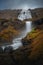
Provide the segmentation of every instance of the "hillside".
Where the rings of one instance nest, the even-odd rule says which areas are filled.
[[[9,51],[7,48],[8,52],[4,52],[3,54],[0,54],[1,58],[4,59],[3,61],[1,59],[0,62],[1,64],[6,64],[7,62],[7,65],[10,64],[11,65],[11,63],[17,65],[27,65],[25,64],[30,65],[43,65],[43,24],[39,24],[41,25],[37,25],[36,28],[32,29],[33,30],[29,33],[28,33],[26,37],[22,39],[23,46],[19,48],[16,50],[12,50],[12,47],[11,50],[9,46]],[[1,51],[0,53],[2,53]],[[4,57],[5,58],[3,58],[3,57]],[[9,61],[8,62],[8,60],[9,60]],[[6,61],[6,62],[5,63],[5,61]],[[3,62],[3,63],[2,63],[2,62]]]
[[[0,19],[8,19],[12,18],[14,20],[15,18],[16,20],[18,16],[22,10],[22,9],[13,10],[7,9],[5,10],[0,10]],[[30,11],[33,18],[34,19],[38,19],[43,18],[43,8],[38,8],[34,9],[27,9]]]
[[[25,26],[25,23],[17,19],[16,18],[13,22],[12,19],[6,20],[8,19],[0,19],[0,46],[2,43],[11,42],[12,44],[13,37],[14,39],[16,35],[17,36]]]
[[[28,58],[32,61],[33,64],[38,65],[43,65],[43,23],[41,24],[36,26],[36,28],[34,29],[29,33],[27,35],[23,40],[22,38],[23,45],[28,48],[29,51],[30,48],[31,51],[29,55],[28,54]],[[26,52],[29,53],[28,51]],[[38,22],[38,21],[37,20],[37,22]],[[42,20],[42,22],[43,22],[43,21]]]
[[[19,47],[17,50],[13,50],[13,48],[11,47],[5,49],[4,52],[0,46],[0,65],[3,65],[4,64],[4,65],[43,65],[43,9],[42,8],[39,8],[39,9],[34,9],[34,10],[31,10],[32,13],[32,18],[33,18],[32,24],[34,24],[35,28],[32,29],[32,31],[26,35],[26,37],[21,40],[22,43],[23,45],[22,47]],[[0,19],[0,39],[2,39],[0,40],[1,43],[1,40],[4,40],[4,41],[6,40],[9,41],[9,39],[12,41],[13,38],[11,37],[14,36],[15,37],[16,35],[18,35],[22,27],[24,27],[25,26],[23,21],[21,21],[17,19],[14,19],[12,20],[12,18],[10,18],[10,20],[8,19],[7,20],[5,19],[4,21],[3,19]],[[37,12],[37,15],[36,15]],[[18,22],[20,22],[18,23]],[[21,22],[23,22],[21,23]],[[15,25],[15,24],[17,24]],[[39,15],[40,14],[40,15]],[[20,25],[20,26],[19,26]],[[10,35],[10,36],[9,35]],[[11,38],[11,39],[10,38]],[[7,49],[7,50],[6,50]]]
[[[12,18],[13,20],[18,17],[18,16],[21,11],[22,10],[17,9],[19,10],[13,10],[7,9],[5,10],[0,10],[0,19],[8,19]]]
[[[30,10],[32,15],[32,19],[33,21],[37,20],[41,18],[43,18],[43,8],[38,8]]]

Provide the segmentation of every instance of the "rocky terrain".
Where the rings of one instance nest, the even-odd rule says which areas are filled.
[[[22,29],[24,28],[25,24],[25,23],[17,19],[16,18],[13,22],[11,18],[10,20],[4,19],[0,19],[0,46],[1,44],[1,43],[10,42],[12,42],[12,39],[19,34]]]
[[[2,65],[5,64],[5,65],[26,65],[27,64],[27,65],[43,65],[43,21],[41,21],[42,23],[40,25],[38,24],[37,25],[36,28],[33,29],[30,33],[27,34],[27,36],[24,39],[22,39],[22,42],[23,42],[23,46],[20,48],[14,51],[12,47],[7,47],[7,48],[5,48],[4,53],[1,47],[0,47],[1,51],[0,51],[0,58],[1,60],[0,60],[0,64],[2,64]],[[40,20],[38,21],[39,24]],[[3,54],[2,54],[3,53]],[[3,61],[2,60],[3,60]],[[3,63],[2,63],[3,62]]]
[[[37,22],[36,28],[35,28],[29,33],[27,35],[23,40],[22,38],[23,45],[28,48],[29,50],[27,52],[27,54],[30,49],[30,52],[31,50],[30,54],[27,55],[30,60],[31,60],[33,65],[43,65],[43,20],[40,21],[40,20],[36,21],[35,20],[35,25]],[[41,23],[40,24],[40,22],[41,22]],[[27,45],[28,46],[26,46],[26,45]]]
[[[0,47],[0,65],[3,65],[4,64],[4,65],[43,65],[43,15],[41,13],[43,13],[43,10],[41,9],[41,12],[40,15],[38,15],[39,16],[34,18],[34,16],[36,16],[35,14],[34,15],[32,13],[33,19],[34,19],[33,24],[35,25],[35,28],[32,29],[32,31],[30,33],[27,34],[27,36],[21,40],[23,44],[23,46],[16,50],[13,50],[13,48],[12,47],[7,47],[7,48],[5,48],[5,50],[3,51],[3,49]],[[17,33],[19,28],[18,27],[16,28],[16,26],[14,26],[13,24],[11,24],[12,23],[7,21],[8,24],[8,27],[6,27],[7,25],[6,23],[4,24],[5,28],[3,29],[3,26],[0,27],[0,30],[1,32],[0,32],[0,35],[1,37],[0,38],[2,37],[2,38],[6,38],[6,37],[1,36],[2,35],[6,36],[6,34],[9,34],[9,29],[12,34],[14,35],[13,33],[15,32],[15,35],[16,33],[19,34]],[[3,22],[2,23],[0,23],[0,26],[2,24],[3,25]],[[40,9],[38,10],[38,14],[40,11],[39,11]],[[20,25],[15,22],[17,25]],[[37,10],[36,8],[35,10]],[[36,13],[37,11],[35,11]],[[5,34],[5,33],[7,33]],[[7,39],[9,38],[9,37]],[[5,21],[4,21],[5,22]],[[10,24],[9,24],[10,23]],[[21,24],[21,23],[20,23]],[[6,25],[5,25],[6,24]],[[4,33],[4,34],[3,33]],[[7,35],[8,36],[8,35]],[[10,38],[11,38],[11,37]]]
[[[17,9],[19,10],[14,9],[16,10],[4,9],[6,10],[0,10],[0,19],[8,19],[12,18],[13,20],[18,17],[18,16],[21,11],[22,10]]]
[[[33,21],[37,20],[41,18],[43,18],[43,8],[38,8],[30,10],[32,15],[32,19]]]

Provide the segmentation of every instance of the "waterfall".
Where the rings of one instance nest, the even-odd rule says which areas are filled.
[[[31,13],[29,10],[25,10],[23,9],[20,14],[19,13],[18,19],[24,21],[22,20],[27,19],[32,18]]]
[[[3,50],[5,47],[12,46],[14,50],[15,50],[22,46],[22,44],[21,39],[25,37],[27,34],[27,33],[31,31],[32,27],[31,28],[32,24],[31,26],[32,22],[30,21],[26,21],[26,28],[25,26],[24,30],[22,30],[20,34],[15,38],[14,38],[12,42],[14,43],[9,45],[4,46],[6,45],[2,46]],[[18,19],[22,20],[26,19],[31,18],[31,14],[30,11],[26,10],[22,10],[18,17]]]

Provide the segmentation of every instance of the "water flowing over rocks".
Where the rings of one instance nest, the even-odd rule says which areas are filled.
[[[0,48],[1,52],[0,52],[0,65],[26,65],[27,64],[27,65],[43,65],[43,18],[40,19],[36,21],[33,21],[33,24],[36,24],[35,28],[33,28],[33,29],[31,28],[31,23],[30,22],[26,24],[26,29],[25,28],[23,32],[21,32],[21,34],[19,36],[16,37],[16,39],[13,39],[13,43],[14,43],[14,45],[10,45],[10,46],[8,45],[8,46],[5,46],[5,48],[3,50],[2,47]],[[17,43],[22,43],[23,42],[23,45],[22,46],[20,45],[19,47]],[[13,47],[15,48],[13,49]],[[2,55],[1,53],[3,53]],[[4,24],[4,25],[6,25]],[[25,34],[27,34],[25,35]],[[41,22],[40,21],[41,21]],[[32,29],[32,30],[31,29]],[[28,33],[28,34],[27,33]],[[23,39],[22,38],[23,38]],[[22,39],[22,40],[21,39]],[[15,46],[15,47],[14,46]],[[12,49],[13,49],[13,50]],[[15,49],[15,50],[14,50]]]
[[[29,10],[24,10],[26,9],[22,10],[18,17],[18,19],[24,21],[22,20],[27,19],[32,18],[31,13]]]

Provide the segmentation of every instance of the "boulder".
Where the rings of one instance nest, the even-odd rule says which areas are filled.
[[[7,46],[9,47],[5,47],[4,51],[5,53],[9,53],[13,51],[13,47],[11,46]]]

